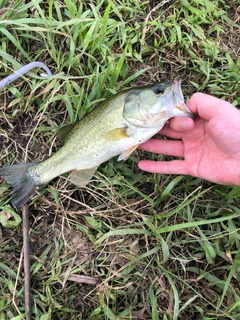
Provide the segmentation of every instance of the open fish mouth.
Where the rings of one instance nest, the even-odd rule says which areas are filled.
[[[184,102],[184,99],[183,94],[181,88],[181,81],[174,81],[171,85],[171,87],[167,95],[166,100],[166,105],[168,105],[168,111],[167,109],[166,114],[169,118],[172,117],[189,117],[193,119],[195,118],[195,116],[188,108]]]

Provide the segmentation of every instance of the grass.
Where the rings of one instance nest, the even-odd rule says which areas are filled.
[[[124,164],[113,159],[103,164],[88,187],[79,190],[68,181],[67,175],[53,180],[29,205],[31,233],[31,282],[33,298],[33,318],[42,320],[51,319],[205,319],[239,319],[240,241],[239,207],[240,187],[214,185],[193,177],[151,175],[137,170],[137,163],[141,157],[156,157],[138,151]],[[183,79],[185,98],[199,90],[227,100],[236,106],[240,105],[239,76],[239,1],[184,0],[180,1],[139,1],[135,0],[87,1],[67,0],[63,2],[52,0],[48,2],[12,0],[0,2],[0,55],[0,79],[30,61],[39,60],[47,64],[53,72],[53,77],[42,79],[35,70],[3,90],[0,97],[1,166],[16,162],[43,160],[58,148],[59,142],[54,138],[57,127],[63,123],[77,121],[94,107],[98,102],[125,87],[178,78]],[[10,207],[11,189],[2,181],[0,185],[0,319],[25,319],[24,309],[21,214]]]

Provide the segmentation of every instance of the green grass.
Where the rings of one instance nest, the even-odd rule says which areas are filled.
[[[69,182],[66,176],[55,179],[32,200],[29,206],[31,233],[31,282],[33,298],[33,319],[159,319],[168,320],[173,319],[236,320],[240,318],[240,258],[239,187],[219,186],[192,177],[151,175],[138,170],[137,163],[141,157],[157,157],[137,151],[126,163],[119,163],[115,158],[103,164],[90,184],[85,188],[79,190]],[[185,99],[196,91],[202,91],[227,100],[236,106],[240,105],[239,76],[239,12],[238,1],[211,1],[207,0],[157,1],[118,0],[108,1],[82,1],[72,0],[43,2],[39,0],[25,1],[0,1],[0,80],[27,62],[39,60],[47,64],[53,73],[53,77],[42,79],[35,70],[1,91],[0,106],[1,166],[16,162],[43,160],[58,148],[59,144],[55,137],[56,130],[61,124],[77,121],[103,99],[127,86],[147,84],[168,79],[183,79]],[[0,191],[0,319],[24,319],[24,278],[21,253],[22,247],[21,213],[10,208],[11,189],[1,180]],[[89,276],[93,283],[86,283],[68,279],[68,275]]]

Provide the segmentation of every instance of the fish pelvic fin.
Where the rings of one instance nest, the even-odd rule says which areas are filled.
[[[9,184],[11,185],[13,189],[12,198],[12,205],[15,207],[20,207],[24,205],[33,195],[37,186],[32,176],[30,176],[28,170],[33,167],[37,165],[39,163],[29,163],[27,164],[19,164],[7,166],[0,169],[0,176],[3,176],[4,180]]]
[[[81,170],[79,170],[75,169],[72,173],[70,177],[70,181],[74,184],[79,187],[83,187],[89,183],[91,179],[98,167],[98,166],[87,169]]]
[[[134,145],[136,146],[133,146],[127,150],[123,151],[118,158],[118,161],[124,160],[123,161],[128,159],[129,156],[137,149],[138,145]]]

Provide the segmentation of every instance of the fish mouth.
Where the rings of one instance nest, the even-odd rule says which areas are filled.
[[[166,99],[166,105],[170,106],[168,110],[166,111],[166,115],[169,117],[189,117],[193,119],[195,118],[195,115],[189,110],[184,101],[184,99],[181,88],[181,81],[174,81],[171,85],[169,92]]]

